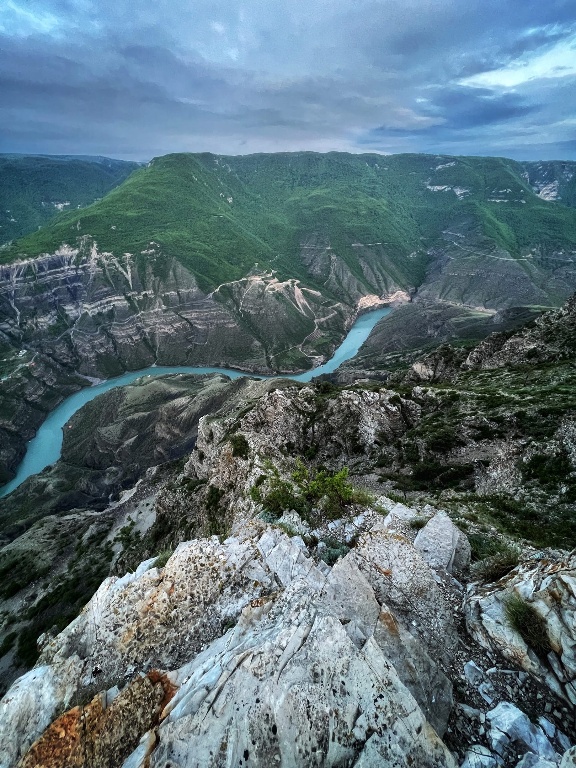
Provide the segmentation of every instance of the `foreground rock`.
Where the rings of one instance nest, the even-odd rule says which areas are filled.
[[[105,581],[80,617],[46,647],[36,670],[18,681],[3,700],[0,721],[0,766],[33,765],[33,758],[25,755],[34,740],[40,738],[30,755],[44,754],[61,729],[41,733],[64,707],[115,681],[120,688],[136,674],[162,667],[177,693],[162,714],[156,737],[145,735],[144,722],[154,722],[159,695],[150,693],[148,711],[125,715],[135,733],[151,748],[151,766],[175,762],[183,766],[219,765],[235,757],[263,767],[273,761],[296,765],[373,765],[379,761],[390,765],[453,766],[457,765],[441,739],[451,707],[451,684],[441,668],[452,657],[455,635],[448,607],[429,569],[409,541],[395,533],[376,530],[360,538],[359,546],[331,569],[310,559],[301,538],[289,538],[278,530],[254,528],[243,540],[233,537],[221,545],[216,538],[181,545],[163,570],[145,562],[135,574]],[[436,631],[432,638],[425,618],[433,608]],[[421,592],[417,608],[413,602],[417,583]]]

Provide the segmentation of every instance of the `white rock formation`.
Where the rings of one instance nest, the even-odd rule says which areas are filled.
[[[455,761],[441,740],[452,704],[451,685],[442,668],[452,655],[456,639],[450,608],[438,587],[433,572],[406,538],[383,527],[361,535],[357,547],[331,569],[317,567],[299,536],[290,538],[278,529],[254,525],[243,538],[197,540],[180,545],[164,569],[150,568],[152,560],[122,579],[107,578],[81,615],[44,649],[39,668],[16,682],[3,701],[1,768],[9,768],[74,696],[98,680],[129,679],[136,673],[162,666],[178,691],[166,708],[156,736],[145,734],[126,766],[160,765],[207,766],[250,759],[250,765],[339,765],[352,759],[357,766],[389,765],[455,768]]]

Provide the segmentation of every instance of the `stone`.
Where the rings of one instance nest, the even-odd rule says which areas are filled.
[[[564,753],[560,762],[559,768],[576,768],[576,746],[573,746]]]
[[[558,763],[555,761],[553,762],[538,756],[531,752],[524,755],[516,765],[516,768],[558,768]]]
[[[452,686],[442,668],[454,655],[456,636],[450,604],[442,593],[431,570],[407,538],[378,526],[359,537],[358,545],[331,568],[318,569],[300,536],[290,537],[276,527],[249,524],[243,533],[220,542],[216,537],[181,543],[163,568],[150,567],[151,560],[121,578],[107,578],[78,618],[45,646],[36,677],[22,678],[2,704],[8,717],[2,722],[9,749],[3,768],[12,768],[38,736],[25,767],[46,763],[51,768],[68,768],[78,764],[79,708],[66,711],[63,720],[52,721],[72,696],[82,696],[101,681],[105,684],[90,705],[85,742],[99,755],[112,754],[115,766],[127,761],[127,768],[180,764],[182,768],[210,764],[210,754],[226,753],[260,767],[277,763],[308,766],[314,755],[326,754],[325,766],[356,760],[356,765],[421,766],[425,768],[456,768],[453,758],[441,739],[452,707]],[[134,710],[123,707],[135,685],[148,685],[149,692],[137,697]],[[159,658],[167,672],[160,687],[151,672]],[[67,734],[65,742],[55,741],[60,732]]]
[[[540,757],[554,761],[556,754],[553,747],[540,726],[534,725],[523,711],[510,702],[502,702],[486,714],[490,727],[489,735],[492,748],[499,756],[504,756],[510,745],[517,744],[526,749],[530,750]]]
[[[469,684],[475,687],[479,686],[483,682],[484,678],[484,673],[478,666],[474,661],[468,661],[464,666],[464,674]]]
[[[19,768],[84,768],[88,762],[91,768],[102,768],[121,764],[138,742],[141,736],[154,726],[162,708],[171,692],[169,682],[156,673],[148,676],[138,677],[123,690],[107,708],[105,692],[98,694],[85,706],[77,706],[57,718],[34,744],[18,764]]]
[[[56,668],[46,665],[37,666],[21,677],[14,683],[0,702],[0,768],[10,768],[26,753],[31,745],[42,733],[56,715],[67,708],[77,687],[77,680],[83,676],[84,664],[77,655],[73,655]]]
[[[475,744],[471,746],[466,753],[460,768],[497,768],[497,761],[489,749],[482,745]]]
[[[443,569],[449,573],[460,574],[468,568],[470,561],[471,551],[469,542],[465,534],[457,528],[445,512],[440,511],[421,529],[416,537],[414,545],[431,567]]]
[[[231,635],[216,641],[183,671],[187,678],[164,714],[168,715],[158,730],[158,745],[151,756],[151,768],[158,768],[169,762],[185,768],[210,764],[212,755],[224,750],[234,762],[249,758],[253,766],[286,765],[308,767],[322,754],[324,766],[338,766],[354,759],[356,766],[382,764],[399,767],[410,763],[423,767],[455,766],[454,760],[425,719],[422,711],[372,637],[360,649],[352,642],[340,620],[327,612],[327,607],[301,582],[292,583],[267,613],[254,615],[248,607]]]

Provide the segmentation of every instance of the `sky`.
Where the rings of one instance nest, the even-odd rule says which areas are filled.
[[[175,151],[207,151],[224,154],[302,150],[507,156],[517,159],[576,159],[576,0],[0,0],[0,152],[103,155],[140,161]]]

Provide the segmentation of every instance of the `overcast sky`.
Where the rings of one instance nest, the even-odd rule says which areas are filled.
[[[576,159],[576,0],[0,0],[0,152],[106,155],[141,160],[174,151],[207,151],[232,154],[266,151],[327,150],[500,155],[523,159]]]

